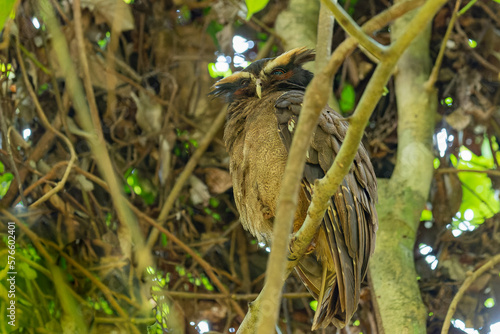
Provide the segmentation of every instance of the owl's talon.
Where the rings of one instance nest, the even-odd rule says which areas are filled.
[[[312,253],[316,248],[316,238],[314,238],[309,245],[306,250],[304,254],[304,255],[308,255]],[[292,255],[293,251],[293,245],[296,239],[296,233],[292,233],[290,237],[289,250],[289,251]]]

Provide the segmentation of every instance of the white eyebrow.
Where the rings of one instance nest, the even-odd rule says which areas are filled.
[[[255,76],[252,73],[248,72],[240,72],[240,74],[242,77],[251,79]]]
[[[280,57],[278,57],[267,63],[261,72],[262,73],[269,73],[269,72],[280,64],[281,63],[276,61],[279,60]]]

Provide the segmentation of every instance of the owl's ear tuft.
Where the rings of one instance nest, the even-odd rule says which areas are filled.
[[[316,60],[315,59],[315,51],[311,49],[307,49],[306,47],[303,47],[299,48],[293,49],[287,52],[286,54],[290,53],[290,60],[296,65],[301,65],[308,62]]]
[[[234,94],[241,88],[243,83],[245,79],[248,79],[249,74],[242,72],[237,72],[229,76],[220,80],[213,85],[208,95],[213,96],[217,98],[223,98],[227,102],[231,102],[234,98]]]
[[[303,64],[315,59],[315,55],[314,50],[308,49],[305,47],[301,47],[290,50],[275,58],[271,59],[266,64],[264,68],[264,73],[271,73],[272,70],[278,67],[284,68],[289,70],[295,67],[299,67]]]
[[[207,95],[212,96],[215,98],[223,98],[226,102],[230,101],[232,96],[234,93],[238,88],[235,83],[221,83],[217,82],[211,87],[211,91]]]

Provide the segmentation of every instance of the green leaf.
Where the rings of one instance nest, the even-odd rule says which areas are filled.
[[[456,167],[457,167],[458,160],[456,156],[453,154],[451,154],[450,157],[450,161],[451,161],[453,166]]]
[[[465,218],[465,212],[472,210],[473,217],[470,221],[471,225],[476,226],[483,223],[485,219],[489,218],[500,211],[500,202],[495,195],[491,180],[487,174],[468,172],[466,173],[458,173],[459,178],[462,183],[463,194],[462,201],[459,212],[460,219],[454,220],[454,225],[459,225],[463,220],[469,220]],[[488,139],[485,138],[482,148],[483,156],[477,156],[465,147],[463,145],[460,149],[460,156],[462,157],[458,162],[454,163],[458,169],[469,170],[487,170],[494,167],[494,163]]]
[[[425,209],[424,211],[423,209],[421,216],[420,221],[431,221],[432,219],[432,211]]]
[[[163,232],[161,235],[161,243],[163,247],[166,247],[168,245],[168,241],[167,237]]]
[[[468,43],[471,48],[476,48],[478,43],[477,42],[477,41],[470,39],[468,39]]]
[[[217,208],[218,207],[220,203],[218,199],[214,197],[211,197],[209,201],[210,206],[214,208]]]
[[[356,93],[354,87],[350,84],[346,83],[343,88],[341,94],[339,103],[341,110],[343,113],[352,111],[353,110],[355,105]]]
[[[269,0],[245,0],[245,2],[247,6],[248,11],[246,19],[248,21],[254,14],[259,12],[260,11],[265,8]]]
[[[315,311],[316,311],[318,303],[317,300],[314,300],[309,303],[309,304],[312,310]]]
[[[213,285],[211,284],[209,279],[206,276],[202,275],[201,276],[201,281],[205,288],[206,289],[209,291],[213,291],[214,289]]]
[[[433,161],[434,169],[438,169],[440,165],[440,161],[439,158],[436,157]]]
[[[3,0],[1,1],[0,10],[0,31],[2,31],[7,20],[13,9],[14,5],[16,1],[14,0]]]
[[[492,308],[495,304],[495,302],[493,298],[489,298],[485,300],[484,304],[486,308]]]
[[[188,6],[187,5],[183,5],[180,9],[180,13],[179,13],[183,18],[186,21],[190,21],[191,19],[191,12]]]
[[[257,35],[257,39],[261,41],[267,41],[268,39],[268,34],[264,32],[258,32]]]
[[[232,72],[230,68],[226,71],[225,72],[219,71],[218,71],[215,65],[215,63],[209,63],[208,65],[208,69],[209,73],[212,78],[217,78],[223,76],[221,77],[226,77],[232,74]]]
[[[6,173],[0,176],[0,199],[3,198],[9,189],[10,187],[11,182],[14,178],[13,174],[11,173]]]
[[[212,20],[207,27],[206,31],[208,35],[210,35],[213,40],[215,45],[216,45],[218,48],[219,44],[218,40],[216,36],[218,32],[222,30],[224,26],[218,23],[214,20]]]
[[[18,263],[17,269],[20,275],[21,276],[28,280],[33,280],[37,278],[37,272],[33,269],[26,263],[22,262]]]
[[[491,159],[490,163],[493,164],[494,164],[493,158],[493,154],[491,149],[490,142],[487,136],[485,136],[481,147],[481,152],[482,156],[488,159]],[[490,167],[493,168],[493,165]]]
[[[0,177],[0,182],[9,182],[13,180],[14,178],[13,174],[9,172],[4,174]]]
[[[387,96],[385,95],[389,94],[389,90],[386,85],[385,87],[384,85],[384,89],[382,95],[383,96]]]

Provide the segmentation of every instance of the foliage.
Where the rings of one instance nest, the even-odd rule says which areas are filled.
[[[2,6],[0,6],[0,31],[3,29],[6,22],[9,18],[14,18],[14,11],[13,13],[14,6],[16,2],[15,0],[4,0],[2,4]]]
[[[248,20],[255,14],[259,12],[265,8],[269,1],[270,0],[245,0],[246,5],[248,11],[246,19]]]
[[[231,1],[126,1],[120,5],[123,16],[110,9],[115,0],[85,1],[79,22],[71,3],[55,1],[59,6],[51,8],[63,30],[63,41],[56,41],[36,3],[22,0],[14,16],[15,0],[4,0],[0,6],[0,30],[10,25],[18,28],[0,35],[0,72],[2,131],[0,159],[0,206],[2,210],[0,252],[0,309],[4,320],[7,302],[8,234],[5,223],[16,217],[16,328],[0,321],[0,332],[44,332],[59,333],[74,327],[78,316],[95,332],[142,332],[157,333],[180,326],[188,333],[194,333],[197,324],[205,320],[213,331],[230,332],[238,327],[248,304],[261,289],[269,247],[250,237],[241,227],[233,203],[227,157],[220,133],[209,145],[161,223],[166,230],[148,245],[156,265],[141,272],[137,269],[144,264],[118,212],[99,164],[105,157],[95,155],[87,141],[93,134],[84,132],[71,96],[71,87],[52,46],[67,46],[77,75],[82,82],[88,72],[93,93],[85,92],[84,101],[96,110],[99,125],[94,132],[103,138],[118,184],[137,221],[141,235],[147,239],[181,173],[198,150],[222,105],[206,96],[216,78],[227,76],[253,61],[262,50],[268,50],[264,58],[284,51],[279,36],[272,26],[288,4],[279,0],[245,1],[248,11]],[[435,174],[448,176],[441,185],[437,179],[426,209],[422,213],[415,253],[422,297],[428,310],[428,333],[438,333],[450,301],[467,274],[500,249],[498,231],[500,203],[498,197],[499,136],[497,18],[490,15],[499,9],[496,1],[470,2],[459,8],[460,17],[447,43],[436,87],[440,99],[439,120],[428,120],[435,128]],[[396,158],[397,132],[394,85],[391,81],[368,126],[366,142],[379,178],[390,178]],[[500,276],[496,266],[466,294],[467,301],[457,309],[454,323],[487,332],[490,325],[498,321]],[[355,108],[376,63],[359,51],[354,51],[334,79],[334,91],[346,118]],[[288,297],[279,325],[299,333],[309,331],[310,313],[318,305],[293,276],[284,287]],[[374,332],[368,319],[374,318],[368,288],[364,289],[358,313],[350,325],[352,332]],[[435,60],[455,4],[452,0],[435,18],[430,53]],[[387,8],[387,2],[377,0],[364,7],[352,1],[340,1],[355,21],[360,22]],[[66,181],[62,181],[70,154],[69,141],[78,155]],[[386,27],[372,37],[386,45],[391,38]],[[82,27],[84,53],[79,51],[76,27]],[[346,35],[336,27],[334,46]],[[434,214],[437,207],[457,209],[441,215]],[[54,265],[63,273],[63,280],[56,284]],[[120,29],[113,29],[113,20],[123,20]],[[10,161],[14,163],[21,180],[16,180]],[[86,55],[88,71],[80,60],[81,53]],[[51,197],[29,207],[53,190]],[[26,203],[19,194],[18,181],[25,194]],[[130,94],[139,96],[140,107]],[[42,114],[46,117],[52,128],[42,121]],[[64,286],[70,293],[58,294]],[[68,141],[54,134],[58,130]]]

